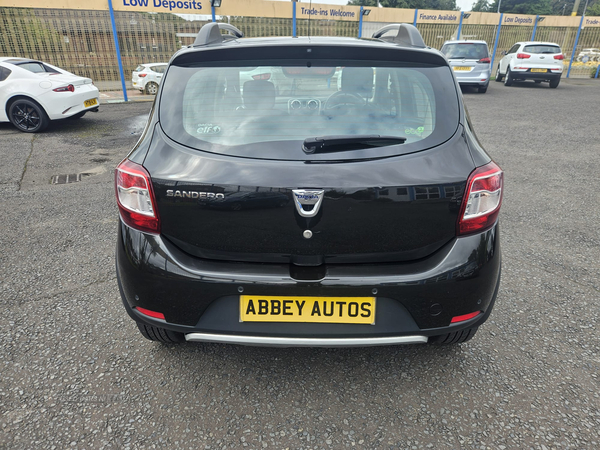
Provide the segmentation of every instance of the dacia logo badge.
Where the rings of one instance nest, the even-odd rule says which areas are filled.
[[[299,214],[303,217],[312,217],[316,216],[320,208],[324,194],[324,190],[295,189],[297,190],[292,190],[294,197],[294,203]]]

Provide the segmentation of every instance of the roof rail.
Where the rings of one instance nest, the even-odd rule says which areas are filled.
[[[403,23],[401,24],[391,24],[383,27],[376,31],[372,36],[374,39],[378,39],[403,45],[422,48],[427,48],[420,33],[416,27],[410,24]],[[397,35],[395,36],[382,37],[382,35],[389,31],[393,31],[397,29]]]
[[[193,45],[195,46],[200,45],[206,45],[219,43],[230,39],[243,38],[243,33],[238,28],[226,23],[218,23],[214,22],[205,25],[200,29]],[[233,34],[221,34],[221,30],[226,30]]]

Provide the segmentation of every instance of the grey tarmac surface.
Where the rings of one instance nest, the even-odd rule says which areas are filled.
[[[361,349],[287,349],[253,348],[213,344],[164,346],[143,339],[121,305],[114,272],[114,252],[117,223],[111,172],[140,136],[151,103],[101,105],[100,113],[53,125],[39,136],[20,133],[7,124],[0,124],[0,231],[0,449],[136,449],[149,448],[182,449],[262,448],[277,449],[600,449],[599,347],[598,322],[600,299],[599,255],[600,83],[565,82],[557,89],[527,83],[508,88],[494,82],[484,96],[466,88],[464,96],[479,139],[506,172],[506,188],[502,213],[503,279],[494,313],[471,342],[455,347],[408,346]],[[79,184],[49,185],[53,174],[87,173]]]

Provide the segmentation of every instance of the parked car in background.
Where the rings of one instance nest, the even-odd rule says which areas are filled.
[[[496,74],[496,82],[504,81],[505,86],[511,86],[514,81],[533,80],[537,83],[548,82],[551,88],[555,88],[559,85],[563,70],[563,64],[564,56],[560,47],[558,44],[546,42],[519,42],[513,45],[508,52],[503,52],[504,56],[499,63]]]
[[[132,83],[133,87],[149,95],[156,95],[157,92],[164,73],[168,65],[167,63],[153,63],[149,64],[139,64],[132,73]]]
[[[90,78],[81,77],[47,63],[31,59],[11,57],[0,57],[0,122],[11,122],[19,131],[35,133],[44,130],[52,120],[56,120],[69,118],[76,119],[83,117],[88,111],[97,111],[99,106],[99,92]]]
[[[480,40],[464,41],[446,41],[442,47],[441,52],[444,53],[449,61],[457,80],[461,86],[474,86],[478,87],[478,92],[485,93],[488,87],[491,75],[491,61],[487,42]]]
[[[586,62],[590,61],[592,62],[596,62],[600,61],[600,49],[596,48],[586,48],[581,50],[576,59],[579,62]]]
[[[384,26],[368,40],[335,37],[245,38],[237,28],[225,23],[212,23],[202,26],[194,45],[179,51],[172,58],[141,139],[115,170],[115,193],[120,215],[116,251],[116,274],[124,307],[146,339],[163,342],[193,341],[282,346],[363,346],[420,343],[454,344],[469,341],[491,313],[500,283],[501,258],[498,220],[503,194],[503,173],[482,148],[469,122],[458,86],[442,53],[426,46],[418,30],[410,24]],[[340,89],[332,78],[340,73]]]

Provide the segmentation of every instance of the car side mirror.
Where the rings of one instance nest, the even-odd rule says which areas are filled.
[[[508,54],[507,51],[503,51],[502,50],[501,55],[507,55]]]

